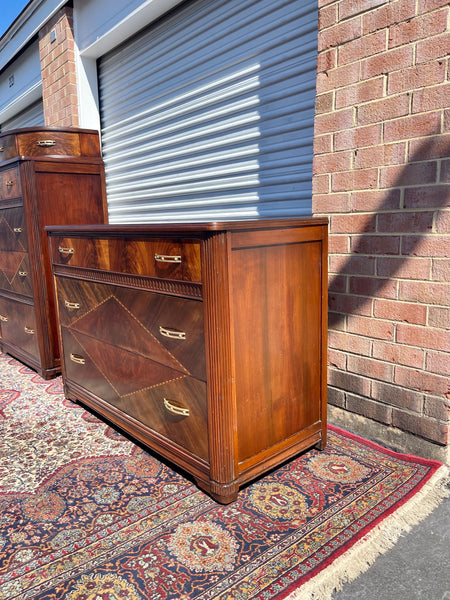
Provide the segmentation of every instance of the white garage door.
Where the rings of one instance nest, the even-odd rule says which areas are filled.
[[[123,223],[170,221],[195,221],[298,216],[311,214],[312,149],[317,49],[317,1],[293,0],[191,0],[98,61],[103,152],[107,176],[107,192],[110,222]]]
[[[7,121],[4,121],[1,125],[1,130],[2,132],[13,129],[35,126],[44,126],[45,124],[43,105],[42,98],[38,101],[33,103],[27,108]]]

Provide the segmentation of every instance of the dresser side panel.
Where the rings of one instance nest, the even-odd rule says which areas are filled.
[[[25,191],[24,200],[28,223],[28,229],[33,250],[31,257],[34,293],[36,298],[36,306],[38,326],[43,333],[40,340],[41,348],[41,357],[44,368],[50,368],[56,360],[57,366],[60,365],[56,323],[55,318],[55,302],[54,298],[47,238],[43,227],[50,224],[83,223],[98,223],[104,221],[103,202],[103,168],[98,165],[91,165],[67,163],[41,163],[37,161],[23,161],[21,165],[22,179]]]
[[[290,444],[294,445],[320,428],[322,418],[321,401],[322,361],[322,244],[319,228],[306,228],[291,232],[287,243],[275,232],[248,234],[246,242],[234,245],[231,262],[232,304],[236,382],[236,401],[239,463],[246,466],[275,454]]]

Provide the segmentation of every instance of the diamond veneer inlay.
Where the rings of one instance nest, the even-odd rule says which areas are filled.
[[[120,396],[133,393],[139,390],[161,384],[182,377],[189,372],[122,303],[112,296],[72,323],[70,329],[96,366],[103,373],[108,373],[108,380]],[[150,366],[149,359],[155,361]],[[136,355],[137,348],[140,356]],[[115,368],[111,369],[113,363]]]
[[[27,253],[23,246],[16,237],[9,224],[4,218],[0,218],[0,269],[11,283],[17,272],[23,260]]]

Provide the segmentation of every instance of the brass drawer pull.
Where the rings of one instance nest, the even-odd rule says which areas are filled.
[[[36,145],[42,147],[50,147],[55,145],[57,143],[53,140],[49,140],[40,140],[36,142]]]
[[[167,255],[155,254],[155,259],[157,262],[176,263],[181,263],[181,256],[177,255]]]
[[[75,363],[83,365],[85,364],[85,358],[84,358],[81,356],[71,353],[70,355],[70,359]]]
[[[20,277],[25,277],[29,274],[27,272],[23,271],[19,271],[19,273],[18,273]]]
[[[23,232],[23,228],[19,227],[16,227],[13,229],[14,233],[21,233]]]
[[[164,398],[164,407],[170,412],[178,416],[183,416],[187,417],[190,416],[190,409],[178,402],[170,399]]]
[[[64,303],[66,308],[73,309],[78,309],[80,308],[80,304],[78,303],[70,302],[66,300],[65,301]]]
[[[8,322],[8,317],[0,314],[0,321],[4,322]]]
[[[6,186],[8,187],[12,187],[14,185],[14,181],[12,180],[7,180],[6,182]]]
[[[32,335],[35,334],[35,330],[26,326],[24,328],[25,333]]]
[[[0,146],[0,152],[3,152],[4,151],[4,147],[2,146]]]
[[[74,253],[74,249],[72,248],[59,247],[58,250],[62,255],[73,255]]]
[[[186,333],[184,332],[170,329],[160,326],[159,329],[159,333],[164,336],[173,339],[185,340],[186,338]]]

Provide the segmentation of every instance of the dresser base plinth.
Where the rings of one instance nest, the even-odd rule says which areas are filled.
[[[44,368],[38,360],[32,357],[15,346],[11,345],[10,348],[8,343],[5,342],[0,345],[0,351],[14,358],[29,368],[33,369],[37,374],[45,380],[50,380],[60,375],[61,369],[58,361],[58,365],[50,368]]]
[[[239,483],[236,481],[226,484],[210,480],[203,480],[197,477],[196,476],[195,480],[199,488],[204,491],[220,504],[228,504],[236,500],[239,490]]]

